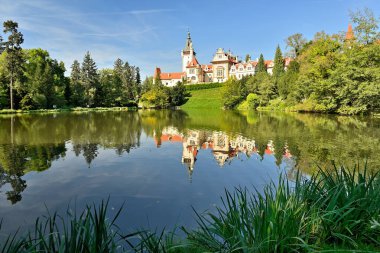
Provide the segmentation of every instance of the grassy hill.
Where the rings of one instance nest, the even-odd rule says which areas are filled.
[[[184,104],[184,105],[180,107],[185,110],[188,109],[218,109],[222,108],[222,100],[221,93],[222,87],[205,89],[198,90],[194,90],[190,91],[191,96],[186,104]]]

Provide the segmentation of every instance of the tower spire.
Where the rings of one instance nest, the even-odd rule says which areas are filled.
[[[187,38],[184,50],[182,51],[186,51],[186,52],[191,50],[193,49],[192,46],[192,42],[190,32],[188,28]]]
[[[346,40],[350,40],[354,39],[354,34],[353,29],[351,24],[349,24],[348,29],[346,33]]]

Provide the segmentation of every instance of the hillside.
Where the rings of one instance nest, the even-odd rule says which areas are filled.
[[[222,107],[221,87],[216,88],[195,90],[190,91],[191,96],[186,104],[180,107],[185,110],[188,109],[193,109],[197,108],[202,109],[218,109]]]

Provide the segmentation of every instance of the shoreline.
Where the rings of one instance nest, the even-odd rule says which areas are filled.
[[[6,109],[0,110],[0,115],[7,115],[28,114],[37,114],[50,113],[71,112],[82,112],[103,111],[132,111],[140,109],[137,107],[101,107],[89,108],[79,107],[75,107],[73,108],[68,108],[52,109],[48,109],[28,110],[14,110]]]

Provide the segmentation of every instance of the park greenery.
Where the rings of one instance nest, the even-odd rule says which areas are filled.
[[[24,40],[22,34],[18,29],[18,24],[13,21],[5,21],[4,26],[4,34],[9,36],[5,42],[0,35],[0,109],[21,110],[36,110],[81,107],[89,108],[102,107],[126,107],[137,106],[140,98],[144,102],[148,102],[149,106],[158,107],[166,107],[180,105],[186,102],[184,85],[181,83],[173,88],[164,87],[159,80],[154,86],[151,77],[141,84],[140,68],[120,59],[116,59],[112,69],[98,69],[96,64],[89,51],[85,54],[81,64],[77,59],[72,63],[70,77],[65,76],[66,68],[63,62],[51,58],[48,52],[42,49],[22,49],[21,46]]]
[[[123,210],[123,206],[110,218],[108,214],[108,201],[104,201],[99,205],[88,206],[79,214],[68,211],[65,217],[55,213],[51,213],[35,222],[35,227],[25,235],[10,234],[0,246],[0,252],[155,252],[314,252],[374,252],[378,252],[380,245],[380,184],[379,173],[371,172],[368,167],[351,169],[335,166],[320,169],[318,173],[307,179],[298,174],[293,182],[283,176],[276,182],[271,183],[262,192],[245,188],[237,188],[233,191],[226,191],[222,201],[222,206],[217,207],[216,212],[194,213],[199,227],[194,229],[180,228],[184,235],[180,236],[174,232],[139,230],[127,233],[122,231],[116,221]]]
[[[335,113],[348,115],[372,112],[380,110],[380,34],[378,30],[378,21],[370,10],[367,9],[351,13],[351,18],[354,25],[354,37],[346,37],[344,33],[330,35],[323,32],[316,33],[313,39],[308,41],[300,34],[294,34],[286,39],[287,46],[291,49],[289,53],[293,58],[285,72],[284,58],[280,48],[276,48],[274,63],[273,74],[269,75],[266,71],[263,55],[260,55],[255,75],[245,77],[241,80],[230,79],[225,84],[223,94],[224,108],[259,109],[268,109],[312,112]]]

